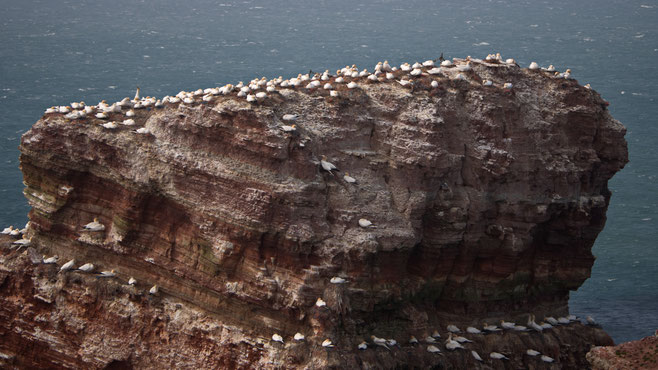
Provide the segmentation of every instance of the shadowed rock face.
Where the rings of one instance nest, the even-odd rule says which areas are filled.
[[[102,285],[107,293],[95,299],[101,312],[129,305],[136,318],[129,330],[113,319],[96,322],[82,313],[76,339],[89,356],[78,353],[66,366],[144,365],[144,359],[168,366],[213,366],[250,367],[314,367],[475,366],[469,352],[439,356],[425,352],[425,347],[358,352],[356,345],[373,334],[406,343],[410,335],[421,338],[451,322],[462,327],[511,318],[525,325],[528,315],[565,315],[569,294],[588,278],[594,259],[590,248],[604,225],[610,194],[606,182],[628,162],[624,127],[610,116],[600,95],[571,80],[500,63],[473,62],[463,81],[456,78],[457,68],[442,68],[442,74],[413,77],[412,89],[390,81],[373,82],[360,77],[355,90],[330,80],[340,95],[332,98],[324,89],[279,89],[255,104],[232,95],[216,96],[208,103],[168,104],[162,109],[136,110],[136,126],[105,129],[97,118],[69,121],[60,114],[47,114],[22,137],[21,159],[30,211],[32,245],[39,253],[58,254],[62,263],[72,258],[118,271],[118,278]],[[544,335],[527,333],[479,338],[472,346],[494,367],[535,366],[523,354],[528,346],[552,355],[563,366],[584,366],[588,344],[611,344],[604,332],[574,324]],[[34,288],[50,283],[54,302],[37,304],[44,311],[64,310],[79,304],[73,297],[81,291],[53,266],[29,267]],[[161,323],[160,331],[121,353],[97,357],[101,343],[83,338],[87,331],[107,331],[124,343],[135,342],[134,326],[150,332],[153,319]],[[15,328],[38,324],[28,321],[2,329],[12,333],[12,344],[0,345],[11,352],[26,343],[42,347],[64,334],[49,323],[49,336],[30,336]],[[161,337],[182,336],[175,325],[176,305],[185,313],[193,312],[214,328],[199,329],[195,318],[178,325],[210,339],[162,344]],[[138,280],[138,292],[158,283],[162,293],[157,302],[125,290],[125,281],[132,275]],[[282,132],[283,114],[299,114],[295,134]],[[106,226],[104,232],[85,232],[81,227],[96,217]],[[343,172],[329,174],[318,165],[322,154]],[[489,351],[508,352],[510,363],[495,363],[488,359]],[[99,290],[94,278],[76,277],[87,292]],[[11,253],[6,255],[7,266],[20,266],[20,258]],[[269,343],[273,332],[284,336],[285,345]],[[295,332],[306,334],[305,343],[291,344]],[[329,337],[337,347],[327,351],[319,344]],[[182,346],[190,353],[178,359],[170,354]],[[342,180],[345,170],[358,181],[353,185]],[[42,364],[54,361],[65,349],[54,351]],[[359,227],[360,217],[372,221],[375,227]],[[346,278],[346,284],[330,284],[333,276]],[[319,296],[327,302],[325,309],[313,306]],[[23,354],[15,354],[15,363],[28,364]],[[123,121],[123,113],[112,113],[109,120]],[[34,293],[16,288],[15,297]],[[483,78],[494,81],[493,87],[482,86]],[[138,127],[147,127],[149,134],[134,133]],[[6,272],[8,282],[22,279]],[[145,354],[157,348],[162,357]],[[499,88],[510,81],[513,89]]]

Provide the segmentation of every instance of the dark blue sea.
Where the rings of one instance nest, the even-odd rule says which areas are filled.
[[[475,1],[471,0],[333,1],[270,0],[266,1],[156,0],[0,1],[0,226],[25,225],[28,208],[18,167],[19,139],[50,105],[63,105],[82,100],[92,105],[103,99],[114,101],[134,94],[135,86],[141,86],[142,94],[158,97],[260,77],[289,77],[308,71],[334,70],[349,64],[371,69],[384,58],[396,64],[436,58],[442,51],[446,57],[482,57],[496,51],[526,67],[533,60],[544,66],[554,64],[560,71],[570,67],[581,84],[589,83],[610,102],[610,112],[628,128],[630,163],[608,184],[613,192],[607,224],[593,248],[597,259],[590,279],[571,297],[571,313],[594,316],[617,341],[633,340],[652,334],[658,327],[658,112],[656,101],[658,89],[658,0],[629,0]]]

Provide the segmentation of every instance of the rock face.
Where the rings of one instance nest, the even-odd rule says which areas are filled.
[[[658,368],[658,333],[656,335],[644,338],[640,340],[623,343],[617,346],[597,347],[593,348],[586,356],[591,365],[593,370],[615,370],[648,369],[654,369]]]
[[[528,315],[566,315],[569,291],[578,288],[590,274],[593,242],[603,227],[610,194],[606,182],[628,162],[624,127],[609,115],[604,99],[573,80],[500,62],[455,60],[457,66],[424,69],[419,77],[396,70],[394,80],[345,77],[344,84],[329,78],[337,97],[320,87],[282,88],[250,102],[232,93],[186,103],[167,103],[163,108],[135,109],[134,126],[103,127],[100,119],[69,120],[59,113],[45,114],[21,140],[21,164],[29,203],[32,246],[25,254],[4,252],[0,331],[11,340],[0,342],[0,349],[14,366],[112,367],[166,367],[313,368],[477,367],[468,350],[442,356],[426,352],[426,345],[406,345],[411,334],[421,339],[438,329],[444,337],[449,322],[463,328],[513,319],[524,325]],[[558,367],[583,367],[589,346],[613,344],[603,331],[574,324],[543,332],[468,336],[489,368],[541,367],[541,362],[522,354],[530,347],[555,358]],[[73,258],[80,264],[91,261],[101,270],[116,269],[118,277],[101,280],[78,272],[57,273],[57,265],[30,265],[35,253],[59,256],[59,265]],[[398,340],[402,348],[357,350],[357,344],[373,335]],[[297,114],[296,131],[288,134],[281,129],[284,114]],[[106,229],[92,233],[81,228],[96,216]],[[342,171],[329,173],[319,166],[322,155]],[[489,360],[490,351],[504,352],[512,361]],[[157,297],[144,294],[155,283],[161,288]],[[109,114],[109,120],[124,121],[123,112]],[[291,340],[298,331],[307,337],[302,343]],[[275,332],[283,336],[284,344],[270,341]],[[331,284],[331,277],[345,278],[346,284]],[[374,223],[371,227],[358,226],[362,217]],[[135,288],[125,284],[130,276],[138,279]],[[356,179],[356,184],[344,181],[344,171]],[[322,348],[323,340],[330,339],[336,347]],[[327,306],[314,306],[320,296]],[[400,78],[413,82],[403,87]]]

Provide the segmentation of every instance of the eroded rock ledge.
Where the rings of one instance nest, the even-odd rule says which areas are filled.
[[[607,113],[605,101],[594,91],[546,71],[522,69],[513,64],[475,60],[455,60],[456,65],[415,77],[398,70],[392,80],[357,78],[358,86],[352,89],[330,77],[338,97],[321,88],[283,88],[251,103],[233,93],[187,103],[167,103],[163,108],[135,109],[134,126],[101,127],[106,121],[90,117],[71,121],[59,113],[47,113],[21,140],[21,163],[30,211],[32,246],[25,254],[4,252],[0,330],[12,340],[0,342],[0,348],[15,366],[56,364],[63,367],[148,366],[197,367],[327,367],[364,368],[477,366],[469,351],[437,355],[426,352],[426,345],[407,346],[410,335],[422,338],[438,329],[444,337],[448,322],[463,327],[506,319],[525,324],[528,315],[566,315],[569,291],[578,288],[590,274],[593,242],[603,227],[610,194],[606,182],[628,162],[624,127]],[[555,358],[559,367],[583,367],[589,346],[613,343],[603,331],[574,324],[542,333],[510,333],[469,337],[476,342],[468,346],[486,357],[491,350],[508,354],[510,363],[485,359],[484,367],[505,368],[545,366],[522,353],[532,347]],[[27,258],[36,253],[60,256],[60,264],[72,258],[118,272],[118,278],[104,281],[81,273],[58,274],[55,265],[32,265]],[[401,342],[402,348],[357,350],[357,344],[373,334]],[[355,185],[319,169],[321,155],[358,180]],[[284,114],[298,114],[296,133],[281,131]],[[82,226],[96,217],[107,227],[104,232],[83,232]],[[158,298],[141,294],[155,283],[162,287]],[[38,360],[22,349],[25,345],[47,354]],[[359,227],[360,217],[373,221],[375,228]],[[337,347],[327,350],[319,345],[329,337]],[[294,333],[305,333],[306,342],[292,343]],[[273,332],[284,336],[284,345],[270,341]],[[135,289],[124,284],[133,275],[139,282]],[[328,282],[336,275],[349,281],[339,285]],[[109,120],[123,121],[123,112],[109,114]],[[314,305],[319,296],[328,303],[323,309]],[[401,78],[413,81],[409,87],[397,83]]]

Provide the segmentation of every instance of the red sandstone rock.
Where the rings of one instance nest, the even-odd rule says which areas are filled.
[[[255,105],[233,96],[221,96],[209,103],[171,104],[159,110],[136,110],[136,126],[107,130],[95,118],[70,122],[57,113],[44,116],[21,140],[21,164],[29,203],[33,247],[41,253],[59,255],[62,262],[72,258],[119,272],[117,279],[99,281],[87,276],[57,274],[54,266],[32,266],[15,253],[4,253],[1,328],[4,340],[0,347],[15,366],[107,367],[367,368],[453,366],[477,366],[469,353],[429,354],[424,345],[357,351],[356,345],[373,334],[405,343],[411,334],[421,338],[451,323],[464,326],[511,319],[525,324],[527,313],[565,315],[569,291],[578,288],[590,274],[593,242],[603,227],[610,194],[606,182],[628,161],[624,127],[610,116],[600,95],[572,80],[558,79],[544,72],[476,62],[464,81],[429,75],[416,78],[413,90],[394,82],[360,83],[356,90],[334,83],[341,96],[331,98],[326,90],[282,89]],[[574,324],[544,333],[508,333],[478,337],[473,345],[493,368],[549,368],[522,354],[528,346],[554,357],[559,367],[583,367],[589,346],[613,344],[603,331]],[[357,179],[356,186],[319,168],[321,155]],[[285,134],[280,128],[283,114],[298,113],[297,135]],[[103,233],[84,232],[80,227],[96,217],[107,227]],[[487,359],[490,351],[502,352],[512,359],[508,364]],[[496,87],[511,81],[514,90],[481,86],[481,79],[493,80]],[[153,283],[162,289],[158,297],[143,295]],[[296,331],[307,335],[303,344],[291,341]],[[377,228],[359,227],[359,218],[371,220]],[[141,283],[136,289],[124,284],[132,275]],[[341,286],[328,282],[336,275],[349,281]],[[269,340],[274,332],[284,336],[284,345]],[[319,346],[328,337],[337,346],[329,350]],[[143,125],[152,134],[138,135],[132,130]],[[323,297],[328,307],[314,307],[317,297]],[[430,80],[438,80],[440,88],[430,88]]]
[[[593,348],[586,356],[591,365],[593,370],[612,370],[641,369],[658,369],[658,336],[650,336],[637,341],[626,342],[616,346],[598,347]]]

